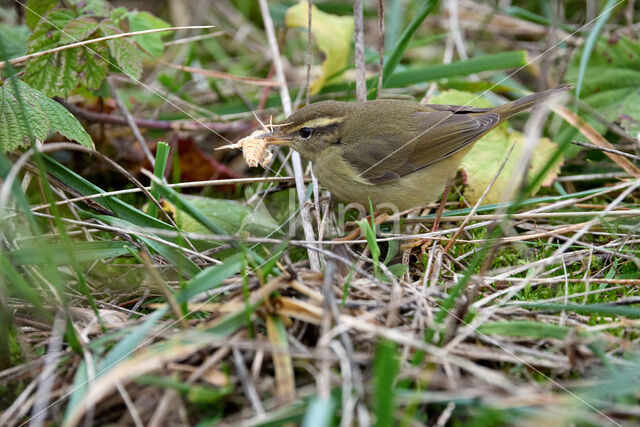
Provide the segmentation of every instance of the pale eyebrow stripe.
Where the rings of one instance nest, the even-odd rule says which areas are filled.
[[[344,121],[344,117],[335,117],[331,118],[326,118],[312,119],[305,122],[289,130],[291,132],[296,131],[304,127],[317,128],[327,127],[333,125],[340,123]]]

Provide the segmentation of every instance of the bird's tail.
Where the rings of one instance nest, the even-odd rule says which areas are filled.
[[[501,121],[530,108],[539,102],[544,100],[553,95],[568,91],[574,87],[570,84],[566,84],[558,87],[538,92],[513,101],[499,106],[493,109],[492,112],[499,113]]]

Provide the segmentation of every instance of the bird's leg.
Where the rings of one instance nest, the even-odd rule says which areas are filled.
[[[436,212],[436,216],[433,224],[430,231],[434,232],[438,230],[441,217],[443,213],[447,198],[454,180],[454,177],[448,180],[443,193],[443,196]],[[423,239],[418,239],[410,241],[401,246],[405,249],[410,249],[419,246],[421,247],[421,252],[425,252],[432,239],[430,238],[425,238]]]
[[[446,186],[444,190],[443,195],[435,217],[434,222],[431,229],[431,233],[437,231],[439,227],[441,217],[443,213],[447,198],[454,180],[454,178],[450,178],[447,182]],[[427,239],[422,240],[424,241],[421,244],[421,252],[425,252],[432,239]]]
[[[334,239],[336,241],[345,241],[356,240],[362,237],[364,237],[361,229],[358,227],[343,237]],[[374,220],[374,226],[377,226],[389,219],[390,215],[380,211],[378,212],[374,212],[373,216]],[[366,218],[367,221],[370,221],[371,217],[369,214]]]

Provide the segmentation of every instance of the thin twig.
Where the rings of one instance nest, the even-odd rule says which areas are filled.
[[[458,229],[454,234],[443,250],[444,254],[448,252],[464,229],[466,225],[474,215],[477,210],[484,199],[495,183],[497,179],[500,175],[512,153],[514,148],[515,148],[515,144],[513,144],[504,160],[501,164],[496,173],[489,184],[485,189],[483,193]]]
[[[571,141],[572,144],[592,149],[598,150],[604,152],[616,154],[622,156],[636,160],[640,160],[640,157],[635,155],[618,150],[606,147],[599,146],[578,141]]]
[[[384,62],[385,29],[384,26],[384,5],[383,0],[378,0],[378,24],[379,38],[378,42],[379,66],[379,71],[377,87],[376,96],[378,99],[381,95],[382,89]]]
[[[164,43],[164,48],[183,44],[191,43],[197,41],[205,40],[221,36],[225,34],[225,31],[218,31],[213,33],[201,35],[187,37],[179,39]]]
[[[133,117],[118,94],[117,89],[107,80],[111,94],[120,112],[125,118],[127,123],[131,129],[142,150],[150,165],[154,165],[155,159],[150,150],[145,139],[142,135]]]
[[[356,98],[358,102],[363,102],[367,100],[366,71],[364,41],[363,14],[362,0],[354,0],[354,39],[355,51],[354,55],[356,72],[355,81],[356,79]]]
[[[250,122],[244,121],[236,121],[228,123],[214,122],[204,122],[193,120],[175,120],[171,121],[151,119],[135,118],[134,121],[138,127],[152,129],[178,131],[213,130],[220,132],[245,132],[250,130],[251,126]],[[120,125],[128,124],[127,119],[117,115],[92,111],[82,108],[58,98],[54,99],[76,116],[87,121]]]
[[[107,36],[93,39],[85,40],[54,48],[26,55],[9,60],[12,65],[16,65],[41,56],[54,53],[65,50],[83,46],[104,41],[153,33],[189,29],[205,29],[214,28],[214,26],[207,25],[205,26],[186,26],[154,29],[131,32],[126,33],[114,34]],[[0,61],[0,70],[6,66],[7,61]]]
[[[255,387],[249,375],[241,353],[237,346],[233,346],[232,351],[234,363],[236,368],[236,372],[239,378],[247,398],[250,402],[253,408],[258,415],[262,415],[265,411]]]
[[[306,93],[306,105],[309,105],[310,101],[310,83],[311,73],[312,51],[312,11],[313,7],[312,0],[308,0],[308,15],[307,38],[307,47],[306,70],[306,77],[305,81]]]
[[[611,149],[615,149],[606,139],[584,120],[565,107],[557,105],[552,108],[554,112],[562,117],[566,121],[577,129],[588,139],[597,146]],[[604,151],[605,154],[619,166],[634,177],[640,177],[640,169],[632,163],[626,158],[622,156]]]
[[[281,82],[280,89],[280,94],[284,111],[287,116],[292,113],[292,109],[291,100],[284,73],[284,69],[280,55],[273,24],[268,5],[266,0],[259,0],[261,12],[276,72],[277,80]],[[296,188],[301,210],[301,215],[304,234],[307,240],[315,240],[315,234],[311,222],[309,208],[306,203],[306,196],[301,159],[299,153],[294,151],[291,156],[296,182]],[[309,263],[312,270],[321,271],[320,259],[317,253],[312,250],[308,250]]]
[[[163,60],[159,60],[160,63],[174,69],[185,72],[199,74],[204,76],[226,80],[238,81],[247,84],[261,86],[268,86],[270,87],[283,85],[282,82],[254,77],[246,76],[238,76],[223,72],[218,71],[186,66],[172,63]]]
[[[52,332],[47,349],[47,353],[43,369],[37,380],[38,384],[38,388],[35,395],[35,399],[31,413],[30,426],[39,427],[43,426],[47,416],[52,390],[57,377],[56,370],[61,353],[64,332],[65,320],[65,315],[60,311],[56,316],[52,330]]]

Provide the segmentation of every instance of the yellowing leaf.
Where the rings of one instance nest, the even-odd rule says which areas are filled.
[[[497,129],[479,140],[465,157],[460,166],[466,178],[465,197],[470,203],[476,203],[497,172],[513,144],[515,146],[500,175],[484,200],[484,204],[499,203],[507,192],[518,188],[512,188],[512,181],[517,175],[517,168],[521,157],[524,152],[526,143],[524,135],[520,132]],[[527,179],[533,179],[542,169],[551,158],[557,148],[556,144],[546,138],[542,138],[538,141],[527,171]],[[563,160],[559,159],[554,165],[543,181],[541,185],[550,185],[556,178]],[[514,196],[512,194],[507,194],[507,199]],[[538,191],[539,187],[533,190],[534,194]]]
[[[476,203],[496,174],[512,146],[515,146],[500,175],[483,201],[484,204],[498,203],[511,188],[520,159],[524,153],[526,142],[523,134],[509,129],[506,124],[502,124],[477,142],[462,161],[460,167],[465,177],[465,185],[464,196],[471,203]],[[527,171],[527,180],[532,179],[543,169],[557,149],[557,145],[547,138],[542,138],[538,141]],[[471,93],[456,91],[447,91],[430,99],[429,103],[463,105],[481,107],[487,107],[491,105],[487,101]],[[561,157],[551,168],[541,185],[550,185],[556,178],[563,161]],[[533,193],[538,191],[539,187],[534,189]],[[508,197],[514,196],[509,193]]]
[[[331,77],[337,74],[346,68],[348,64],[354,29],[353,18],[349,16],[342,17],[322,12],[316,7],[312,5],[312,22],[311,29],[312,35],[318,47],[325,57],[322,66],[322,75],[310,84],[310,94],[318,93],[326,83],[332,79]],[[287,10],[285,17],[285,24],[290,28],[308,28],[308,4],[305,0]]]

